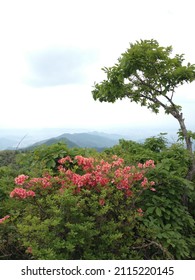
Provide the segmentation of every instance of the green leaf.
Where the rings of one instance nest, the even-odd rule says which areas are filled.
[[[154,212],[155,207],[150,207],[147,209],[147,213],[150,214]]]
[[[165,227],[166,230],[169,230],[171,228],[171,224],[166,224]]]
[[[157,216],[161,217],[162,216],[162,212],[160,208],[157,207],[155,210],[155,211],[157,215]]]
[[[47,162],[47,167],[50,168],[54,168],[56,166],[56,162],[52,159]]]

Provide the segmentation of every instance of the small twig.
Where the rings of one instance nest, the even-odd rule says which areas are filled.
[[[25,135],[24,135],[17,145],[15,151],[17,151],[19,147],[19,146],[26,137],[28,134],[27,134]]]

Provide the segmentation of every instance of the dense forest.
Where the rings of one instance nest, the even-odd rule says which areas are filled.
[[[191,163],[190,155],[181,142],[168,145],[164,133],[147,139],[142,144],[132,141],[120,140],[119,144],[98,153],[95,149],[75,148],[69,148],[63,143],[52,144],[51,146],[42,145],[33,150],[21,151],[0,151],[0,211],[1,215],[0,224],[0,258],[13,260],[22,259],[150,259],[194,259],[195,237],[194,212],[195,198],[194,186],[195,181],[190,181],[185,178]]]

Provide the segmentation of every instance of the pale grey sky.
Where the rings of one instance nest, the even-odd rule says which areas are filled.
[[[194,0],[188,0],[183,1],[177,0],[81,0],[8,0],[0,2],[0,95],[1,99],[0,120],[0,128],[31,128],[54,127],[67,127],[100,128],[115,126],[144,127],[148,130],[153,127],[178,127],[177,123],[171,116],[167,116],[163,113],[156,115],[141,107],[126,100],[118,101],[114,104],[101,103],[93,100],[91,93],[94,82],[100,82],[104,77],[101,67],[110,66],[115,64],[119,56],[128,48],[129,44],[141,39],[155,39],[163,46],[172,45],[174,53],[184,53],[187,62],[195,63],[194,16]],[[195,100],[195,83],[181,87],[176,94],[176,101],[182,106],[188,127],[193,130],[194,126],[195,112],[194,108]]]

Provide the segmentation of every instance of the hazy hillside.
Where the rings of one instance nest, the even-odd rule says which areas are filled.
[[[112,140],[111,135],[109,137],[105,137],[106,133],[102,136],[96,133],[95,134],[91,133],[75,133],[71,134],[69,133],[65,133],[57,137],[53,137],[46,140],[40,141],[35,143],[26,149],[30,149],[38,146],[43,144],[47,145],[51,145],[55,143],[62,142],[66,143],[69,148],[75,147],[88,148],[94,148],[98,150],[100,150],[104,148],[111,147],[118,143],[118,139],[113,139]]]
[[[105,129],[101,128],[101,132],[94,127],[91,131],[86,129],[76,128],[54,128],[32,129],[29,128],[25,129],[0,129],[0,150],[9,149],[15,149],[18,145],[18,148],[25,148],[40,142],[40,140],[44,142],[52,138],[61,138],[66,137],[76,145],[81,146],[87,146],[91,147],[97,144],[101,146],[111,147],[117,143],[119,139],[133,140],[134,141],[143,142],[145,138],[151,137],[157,135],[161,132],[168,132],[167,138],[172,142],[177,140],[177,130],[173,130],[169,131],[163,129],[155,130],[147,130],[144,128],[140,128],[138,129],[126,127],[120,126],[122,127],[112,127]],[[84,136],[88,134],[95,136],[100,136],[104,138],[103,145],[101,145],[101,139],[96,143],[97,137],[94,143],[89,135],[87,141],[82,142],[83,137],[86,139]],[[78,144],[77,141],[71,138],[77,138],[80,137]],[[92,141],[92,143],[88,142]]]
[[[112,140],[116,140],[118,141],[120,139],[128,139],[132,138],[126,135],[122,135],[114,133],[108,133],[96,131],[92,131],[91,133],[90,131],[90,134],[98,136],[105,137]]]
[[[58,137],[55,138],[57,139],[61,139],[64,137],[77,144],[78,146],[83,147],[93,148],[95,147],[102,148],[106,147],[110,147],[118,143],[118,140],[112,139],[109,138],[104,136],[96,135],[89,133],[76,133],[72,134],[68,133],[64,133],[66,134],[63,134]]]
[[[49,145],[47,146],[60,142],[66,143],[69,148],[78,147],[80,147],[77,144],[64,137],[58,137],[56,138],[54,137],[52,138],[38,142],[36,142],[36,143],[32,145],[27,147],[27,149],[31,149],[33,148],[44,144],[45,145]]]

